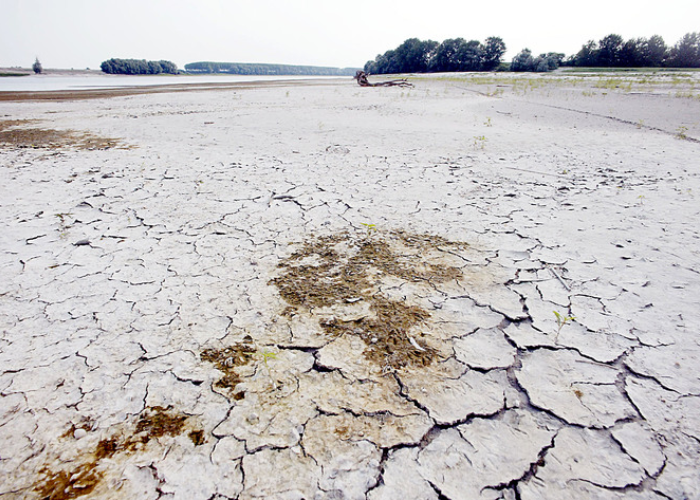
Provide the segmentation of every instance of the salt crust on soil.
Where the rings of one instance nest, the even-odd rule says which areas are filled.
[[[659,75],[653,77],[476,75],[413,79],[415,89],[361,89],[344,80],[76,100],[0,102],[0,120],[31,129],[74,131],[51,144],[0,145],[0,499],[50,498],[315,499],[684,499],[700,497],[699,261],[700,109],[697,75]],[[344,252],[367,237],[384,238],[416,272],[386,273],[387,266],[366,264],[368,293],[321,307],[290,306],[275,285],[283,263],[313,238],[350,233]],[[403,353],[427,361],[420,365],[367,353],[372,344],[373,299],[405,305],[425,319],[390,331]],[[397,231],[466,244],[408,250],[391,237]],[[425,279],[431,264],[459,269],[450,279]],[[88,136],[118,140],[86,149],[69,138]],[[202,353],[231,353],[248,344],[245,357],[216,358]],[[155,414],[163,417],[155,427],[143,424]],[[234,386],[219,383],[231,371]],[[558,324],[554,311],[572,319]]]

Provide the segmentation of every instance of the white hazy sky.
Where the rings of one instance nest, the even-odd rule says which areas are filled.
[[[256,62],[356,67],[412,37],[439,41],[459,37],[483,41],[490,36],[500,36],[508,46],[507,61],[526,46],[536,53],[554,51],[575,54],[588,39],[598,40],[610,33],[617,33],[625,39],[660,34],[668,45],[674,45],[685,33],[700,31],[700,0],[635,0],[586,0],[575,2],[560,0],[494,0],[490,1],[444,0],[57,0],[0,0],[0,67],[29,67],[37,56],[45,68],[98,68],[101,62],[112,57],[172,61],[182,68],[186,63],[198,61]]]

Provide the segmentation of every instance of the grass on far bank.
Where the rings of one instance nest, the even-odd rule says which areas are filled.
[[[659,67],[579,67],[570,67],[561,67],[559,71],[567,73],[638,73],[681,72],[699,72],[700,68],[681,68]]]

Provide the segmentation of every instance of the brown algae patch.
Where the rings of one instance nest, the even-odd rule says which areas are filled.
[[[43,467],[39,472],[40,480],[35,483],[33,490],[43,500],[63,500],[79,498],[91,494],[100,484],[104,477],[103,459],[110,459],[121,453],[127,454],[136,452],[153,439],[168,436],[174,437],[187,431],[189,417],[167,408],[156,406],[146,409],[141,413],[133,431],[125,433],[119,430],[98,442],[94,449],[86,454],[87,460],[69,470],[52,470],[48,467]],[[203,429],[191,429],[188,436],[197,447],[205,442]]]
[[[438,351],[426,344],[418,328],[431,317],[430,312],[416,305],[390,298],[380,291],[380,286],[390,279],[429,285],[462,278],[462,269],[444,263],[445,252],[467,247],[466,243],[449,241],[438,236],[395,231],[384,233],[368,231],[366,235],[354,236],[347,232],[328,236],[314,237],[302,243],[299,249],[279,264],[280,275],[270,281],[278,288],[281,296],[289,305],[284,314],[288,316],[299,314],[323,315],[315,310],[326,308],[338,310],[361,301],[369,305],[370,314],[358,318],[344,319],[338,315],[320,317],[319,324],[325,332],[334,336],[348,334],[360,337],[366,344],[364,355],[370,360],[380,365],[384,371],[410,367],[429,366],[438,356]]]
[[[251,336],[245,335],[243,341],[234,345],[220,349],[206,349],[200,353],[200,358],[204,361],[214,364],[223,375],[214,385],[220,388],[231,392],[234,400],[244,399],[245,393],[242,391],[235,392],[236,386],[242,382],[236,368],[247,364],[253,361],[257,352]]]
[[[42,469],[39,473],[43,477],[42,481],[35,486],[34,490],[42,500],[65,500],[78,498],[82,496],[89,495],[101,481],[103,477],[103,472],[96,470],[96,461],[85,463],[70,471],[62,471],[54,472],[46,468]]]
[[[21,148],[50,149],[56,149],[64,147],[71,147],[82,150],[106,149],[116,147],[120,144],[117,139],[101,137],[85,132],[79,132],[72,130],[59,130],[27,127],[31,120],[0,120],[0,146]]]

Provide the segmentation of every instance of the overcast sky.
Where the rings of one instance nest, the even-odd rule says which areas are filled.
[[[557,0],[471,0],[41,0],[0,0],[0,67],[29,67],[37,56],[45,68],[99,68],[100,62],[113,57],[172,61],[182,68],[186,63],[198,61],[255,62],[356,67],[412,37],[439,41],[459,37],[483,41],[490,36],[500,36],[507,45],[506,61],[526,46],[536,53],[555,51],[568,55],[577,52],[588,39],[598,40],[610,33],[617,33],[625,39],[660,34],[669,46],[674,44],[687,32],[700,31],[700,0],[631,1],[625,0],[587,0],[576,2]]]

